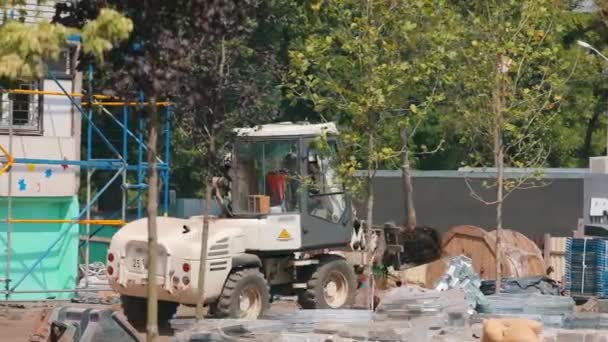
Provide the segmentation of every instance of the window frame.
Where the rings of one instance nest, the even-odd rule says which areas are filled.
[[[13,122],[9,122],[9,125],[12,126],[12,132],[16,135],[24,135],[39,136],[43,135],[44,130],[43,123],[43,116],[44,112],[43,108],[44,102],[44,94],[30,94],[28,104],[36,103],[37,107],[37,115],[36,124],[26,127],[14,124],[14,95],[16,94],[8,93],[3,93],[2,95],[7,94],[7,101],[0,97],[0,117],[3,117],[4,107],[3,109],[4,104],[8,104],[7,113],[10,109],[13,113],[8,113],[8,122],[12,118]],[[28,83],[33,85],[34,90],[43,91],[44,89],[44,79],[38,79],[30,82],[26,81],[14,81],[9,84],[9,89],[14,89],[15,86],[21,87],[22,84]],[[4,126],[0,124],[0,134],[5,135],[9,134],[11,130],[8,125]],[[30,98],[37,95],[37,101]],[[28,107],[28,116],[31,112]]]
[[[324,221],[333,224],[338,224],[344,221],[344,219],[347,214],[350,203],[346,189],[345,184],[341,182],[340,186],[342,190],[339,191],[312,193],[309,185],[306,185],[306,189],[305,193],[306,199],[306,208],[303,212],[307,215]],[[323,217],[311,214],[309,206],[311,198],[318,198],[334,196],[337,195],[343,195],[344,209],[339,217],[336,221]],[[310,146],[314,143],[314,140],[306,140],[302,143],[305,144],[306,150],[305,158],[307,163],[310,151],[314,149]],[[334,151],[338,154],[340,147],[338,138],[328,138],[327,142],[334,145]],[[308,165],[302,165],[306,170],[306,177],[310,176]],[[326,187],[327,184],[323,184],[324,190],[327,191]],[[325,174],[323,174],[324,183],[326,182]],[[338,172],[335,169],[334,172]]]
[[[297,161],[295,168],[300,174],[302,166],[301,137],[285,136],[271,137],[241,137],[234,142],[232,157],[232,164],[235,166],[231,168],[231,176],[233,180],[231,188],[232,210],[234,217],[257,217],[255,218],[277,215],[293,215],[302,213],[302,200],[301,196],[297,195],[297,208],[293,210],[284,212],[256,213],[245,210],[242,210],[243,204],[238,196],[239,192],[237,178],[239,161],[237,151],[239,147],[245,144],[260,143],[262,144],[276,142],[290,142],[294,144],[297,149],[296,153]],[[299,181],[299,188],[301,188],[303,184]],[[264,178],[264,184],[266,184],[266,180]]]
[[[52,73],[55,78],[65,80],[69,80],[73,78],[73,71],[76,65],[75,60],[75,55],[76,48],[72,46],[69,46],[61,49],[60,56],[57,61],[48,61],[47,64],[48,72]]]

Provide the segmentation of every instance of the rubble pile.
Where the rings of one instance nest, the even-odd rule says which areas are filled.
[[[135,329],[131,326],[122,313],[102,307],[71,306],[67,305],[43,311],[29,340],[34,341],[90,342],[139,342],[140,339]]]
[[[446,272],[438,282],[435,289],[439,291],[444,291],[450,289],[460,289],[465,293],[465,297],[470,307],[471,311],[479,304],[484,302],[484,294],[480,291],[481,280],[473,268],[472,261],[470,258],[463,256],[457,256],[450,260],[448,268]]]

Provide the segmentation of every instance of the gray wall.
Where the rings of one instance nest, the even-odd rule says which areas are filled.
[[[536,239],[547,233],[557,236],[571,236],[577,225],[578,219],[583,216],[584,194],[584,175],[571,174],[567,175],[562,174],[556,175],[546,174],[542,181],[549,184],[542,187],[514,191],[505,201],[503,215],[505,228],[517,230],[532,238]],[[471,196],[462,173],[452,172],[415,172],[414,177],[415,204],[417,210],[418,224],[430,226],[443,232],[456,225],[470,224],[493,230],[495,226],[495,205],[485,205]],[[400,176],[399,172],[379,172],[374,182],[375,192],[374,223],[393,221],[401,225],[405,220],[405,209]],[[492,190],[484,190],[483,181],[492,182],[489,174],[468,178],[476,191],[481,192],[488,201],[492,200]],[[358,216],[365,219],[365,205],[357,203]]]

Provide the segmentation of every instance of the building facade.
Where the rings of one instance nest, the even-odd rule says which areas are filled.
[[[6,152],[18,161],[8,171],[0,175],[0,264],[0,289],[4,291],[0,299],[17,300],[38,300],[50,298],[69,298],[73,294],[66,292],[44,292],[50,290],[74,290],[78,274],[78,254],[79,228],[77,224],[57,222],[52,220],[70,220],[78,218],[79,208],[78,195],[79,181],[79,170],[76,166],[56,163],[61,160],[80,161],[81,115],[64,93],[81,93],[81,75],[74,72],[72,55],[77,42],[66,42],[65,49],[59,60],[48,64],[49,77],[33,81],[7,81],[0,84],[0,144]],[[50,20],[54,13],[54,1],[49,1],[39,4],[34,0],[25,7],[27,14],[22,18],[27,24],[39,20]],[[15,8],[7,13],[7,17],[20,14],[19,9]],[[1,162],[7,163],[8,156],[2,156]],[[47,222],[28,222],[28,220],[42,220]],[[7,295],[7,288],[15,291]]]

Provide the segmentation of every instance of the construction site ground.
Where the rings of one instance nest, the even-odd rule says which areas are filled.
[[[79,306],[90,308],[98,307],[104,309],[113,308],[117,310],[121,310],[120,305],[109,306],[105,305],[77,304],[63,301],[48,301],[46,302],[16,302],[8,304],[0,304],[0,342],[6,341],[7,342],[27,341],[30,335],[38,323],[39,316],[44,309],[62,305]],[[274,313],[280,313],[297,309],[296,303],[289,301],[277,301],[273,303],[270,311]],[[194,308],[181,306],[178,311],[177,317],[183,317],[194,316]],[[161,342],[169,341],[174,332],[170,329],[161,329]],[[136,327],[140,333],[142,337],[145,337],[145,327]]]

